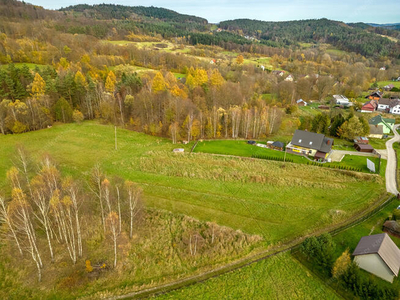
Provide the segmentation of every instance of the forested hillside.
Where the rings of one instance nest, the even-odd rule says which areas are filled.
[[[207,24],[207,20],[199,17],[181,14],[174,11],[159,7],[127,6],[108,4],[93,5],[79,4],[81,5],[69,6],[69,7],[60,9],[60,11],[66,11],[81,12],[85,16],[100,19],[134,19],[140,16],[154,18],[165,21],[182,22],[190,22],[202,24]]]
[[[247,35],[255,37],[268,45],[280,47],[295,45],[299,43],[329,43],[343,50],[359,53],[365,56],[374,56],[372,55],[398,57],[400,53],[398,44],[384,37],[365,31],[362,29],[349,26],[343,23],[325,19],[315,20],[307,20],[283,22],[268,22],[245,19],[237,19],[239,20],[225,21],[220,23],[220,27],[224,29],[236,32],[242,32]]]

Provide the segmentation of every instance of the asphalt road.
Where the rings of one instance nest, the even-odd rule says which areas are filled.
[[[387,154],[388,157],[386,171],[385,175],[386,179],[386,186],[387,192],[397,195],[398,194],[396,178],[396,164],[397,166],[395,151],[394,153],[393,147],[393,143],[398,142],[400,142],[400,136],[397,131],[398,126],[400,125],[395,125],[394,130],[393,130],[395,137],[386,142]]]

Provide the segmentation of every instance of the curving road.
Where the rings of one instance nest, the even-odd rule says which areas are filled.
[[[385,176],[386,178],[386,186],[387,192],[397,195],[399,193],[397,189],[397,182],[396,177],[397,167],[396,169],[397,164],[395,151],[393,149],[393,143],[398,142],[400,142],[400,136],[397,131],[397,129],[400,125],[400,124],[394,126],[394,130],[393,130],[395,137],[386,142],[387,154],[387,164]]]

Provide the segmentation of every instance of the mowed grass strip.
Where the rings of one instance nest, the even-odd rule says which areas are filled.
[[[173,154],[172,149],[183,146],[188,153],[192,145],[174,145],[168,140],[118,128],[118,151],[114,150],[114,127],[85,121],[82,125],[75,124],[57,125],[49,129],[18,135],[0,136],[0,189],[7,194],[5,173],[12,164],[11,159],[17,143],[23,144],[37,159],[46,152],[52,155],[64,173],[86,180],[94,164],[99,163],[108,176],[117,176],[137,182],[144,190],[144,201],[147,206],[165,209],[188,215],[203,221],[211,221],[250,233],[262,235],[268,245],[290,240],[324,227],[340,222],[371,204],[384,190],[383,179],[377,176],[365,174],[355,175],[320,167],[261,160],[251,160],[226,157],[218,157],[205,154]]]
[[[288,153],[281,151],[256,146],[247,144],[247,140],[212,140],[208,141],[199,142],[194,151],[195,152],[238,156],[249,157],[263,157],[276,158],[281,160],[286,159],[292,162],[300,164],[312,164],[309,160],[302,156]],[[367,157],[357,155],[357,151],[353,151],[356,155],[345,155],[341,162],[335,162],[318,165],[322,167],[339,168],[339,167],[346,168],[354,168],[360,171],[368,173],[370,172],[367,166]],[[368,157],[372,161],[378,166],[379,159],[376,157]],[[381,160],[383,167],[380,173],[384,177],[384,167],[386,164],[386,160]],[[337,139],[339,143],[346,144],[341,140]],[[260,143],[265,144],[265,142],[261,142]]]
[[[156,297],[156,299],[244,299],[341,299],[334,291],[325,285],[322,281],[317,278],[312,276],[308,270],[288,253],[283,253],[265,260],[258,262],[235,271],[209,280]]]

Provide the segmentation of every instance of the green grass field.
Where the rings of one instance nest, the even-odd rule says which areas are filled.
[[[393,81],[389,80],[387,81],[378,81],[377,83],[380,88],[390,84],[391,84],[395,85],[393,86],[400,89],[400,81]]]
[[[317,278],[312,276],[309,271],[296,260],[288,253],[284,253],[250,265],[243,268],[203,282],[157,297],[155,299],[340,299],[333,290],[325,286],[323,282]]]
[[[248,157],[261,155],[270,157],[274,157],[282,159],[285,157],[285,153],[283,151],[279,151],[266,148],[256,147],[258,146],[248,145],[246,140],[211,140],[207,141],[199,142],[194,151],[204,153],[230,155]],[[366,165],[366,157],[346,155],[341,162],[336,162],[328,163],[322,166],[337,167],[348,167],[360,169],[364,172],[370,173]],[[302,156],[286,153],[286,159],[299,164],[306,164],[311,162]],[[345,146],[350,143],[349,142],[337,139],[334,140],[340,144],[337,148],[348,150]],[[277,140],[287,142],[289,141],[283,137],[279,137],[277,138],[273,137],[272,140]],[[378,159],[374,157],[369,158],[377,164],[378,163]],[[380,172],[383,177],[384,175],[384,166]],[[386,160],[382,160],[385,167]],[[354,147],[353,147],[349,150],[354,150]]]
[[[95,122],[85,122],[81,124],[56,125],[49,129],[17,135],[0,136],[0,192],[7,194],[5,174],[11,163],[16,143],[23,144],[36,160],[46,153],[50,154],[58,164],[63,173],[85,180],[95,163],[99,163],[108,176],[116,175],[137,182],[144,190],[143,200],[146,207],[171,211],[176,214],[184,214],[202,221],[209,221],[251,234],[261,235],[263,247],[278,245],[344,221],[372,204],[384,190],[383,180],[379,176],[359,173],[344,173],[336,170],[299,164],[285,164],[280,162],[212,156],[208,154],[173,154],[172,149],[182,147],[188,152],[192,145],[174,145],[168,140],[118,128],[118,150],[114,150],[114,126],[102,125]],[[227,298],[238,296],[254,291],[255,298],[261,292],[274,297],[282,292],[289,297],[303,298],[309,295],[325,295],[323,284],[306,273],[304,268],[290,257],[285,255],[248,267],[250,271],[237,271],[244,279],[223,277],[215,279],[217,285],[225,284],[224,292]],[[125,279],[119,286],[121,292],[130,290],[137,282],[151,285],[169,278],[153,277],[146,275],[146,279]],[[87,294],[105,289],[113,290],[113,285],[103,285],[100,281],[90,287]],[[13,284],[11,271],[6,271],[3,286],[10,288]],[[249,290],[239,287],[231,291],[231,286],[250,282],[254,278],[254,284]],[[276,271],[266,282],[256,279],[271,273],[271,269]],[[175,268],[173,277],[189,273]],[[208,290],[212,299],[215,288]],[[194,286],[196,293],[204,287]],[[0,268],[7,268],[7,264],[0,264]]]
[[[266,244],[274,244],[292,239],[342,220],[369,205],[383,190],[382,179],[366,174],[362,176],[345,175],[335,170],[298,164],[289,164],[283,167],[282,163],[263,160],[242,160],[235,158],[210,156],[206,154],[186,155],[174,155],[171,150],[182,145],[172,145],[169,140],[121,129],[118,130],[118,151],[114,150],[113,126],[100,125],[93,122],[86,122],[80,125],[74,124],[54,126],[49,129],[18,135],[0,136],[0,151],[2,155],[0,159],[0,189],[5,186],[5,172],[12,165],[10,160],[16,143],[23,143],[37,158],[44,153],[50,153],[59,164],[64,173],[85,179],[95,163],[99,162],[107,174],[116,175],[139,183],[144,190],[144,198],[146,205],[188,215],[203,221],[210,221],[249,233],[260,234],[265,238]],[[338,218],[332,215],[332,210],[343,210],[343,214]],[[185,145],[187,151],[192,145]]]

